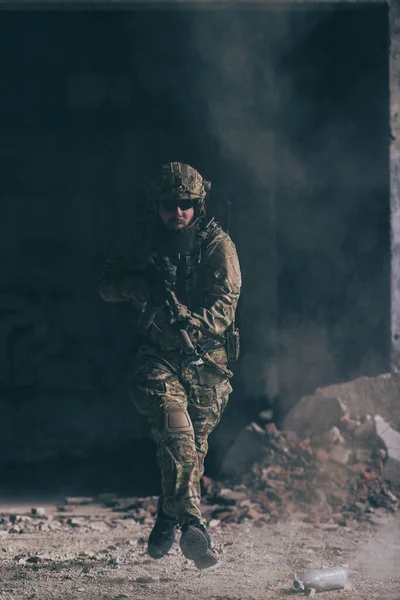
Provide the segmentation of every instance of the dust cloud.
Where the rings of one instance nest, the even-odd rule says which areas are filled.
[[[396,515],[396,521],[391,520],[380,525],[379,531],[375,531],[375,535],[371,535],[370,540],[363,544],[357,553],[354,558],[354,568],[363,572],[369,572],[374,574],[378,582],[381,578],[384,584],[385,579],[392,577],[398,577],[399,573],[400,551],[399,535],[400,529],[400,520],[398,515]],[[382,590],[386,589],[382,587]]]
[[[346,16],[331,5],[319,10],[269,9],[204,11],[192,17],[193,42],[202,65],[196,89],[207,108],[207,126],[219,145],[221,156],[227,166],[222,193],[232,204],[236,220],[232,233],[239,250],[244,278],[244,286],[239,312],[242,317],[245,352],[241,371],[246,396],[286,397],[288,404],[319,386],[364,374],[373,375],[386,369],[388,352],[384,339],[388,331],[389,291],[389,217],[387,156],[384,123],[385,116],[384,71],[379,75],[374,60],[378,61],[386,39],[384,34],[365,59],[354,49],[355,39],[350,29],[355,26],[357,14]],[[359,27],[367,42],[372,31],[370,14]],[[365,146],[372,135],[378,142],[374,148]],[[372,82],[375,78],[380,89],[372,94]],[[350,51],[354,65],[345,67]]]

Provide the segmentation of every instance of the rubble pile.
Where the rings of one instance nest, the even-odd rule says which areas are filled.
[[[286,416],[282,432],[272,423],[252,423],[241,431],[225,457],[222,466],[225,483],[205,481],[206,501],[215,506],[211,513],[211,520],[228,521],[240,521],[245,518],[266,521],[282,519],[293,513],[303,513],[306,521],[330,524],[334,527],[345,526],[350,519],[369,520],[377,507],[393,512],[399,508],[400,488],[400,434],[391,424],[398,425],[400,389],[399,381],[392,381],[388,375],[375,378],[361,378],[352,382],[318,390],[314,396],[304,396]],[[237,493],[245,494],[246,497],[234,499]],[[379,409],[385,418],[376,413]]]
[[[375,509],[397,511],[400,501],[400,423],[400,380],[393,380],[385,375],[373,379],[363,378],[348,383],[321,389],[313,396],[304,396],[285,417],[282,430],[278,430],[266,413],[260,413],[258,421],[251,423],[241,431],[223,459],[220,480],[216,481],[206,477],[202,478],[202,512],[208,526],[212,528],[226,523],[239,523],[249,518],[257,524],[276,522],[294,515],[329,530],[344,526],[353,520],[372,520]],[[157,497],[138,498],[121,498],[112,493],[105,493],[93,498],[66,498],[51,515],[42,508],[32,508],[29,514],[0,514],[0,535],[52,531],[107,532],[118,526],[128,529],[142,525],[152,526],[157,512]],[[101,506],[92,510],[91,505]]]
[[[0,514],[0,537],[10,534],[20,534],[60,532],[75,533],[81,534],[89,532],[102,533],[108,533],[117,527],[123,527],[127,532],[138,525],[153,525],[157,510],[157,497],[136,498],[120,498],[115,494],[101,494],[96,497],[66,497],[63,503],[50,508],[34,507],[28,512],[11,511]]]
[[[264,433],[258,432],[263,442],[259,459],[242,475],[224,483],[205,480],[205,501],[214,507],[204,513],[210,513],[210,520],[231,521],[241,521],[246,518],[264,521],[275,521],[296,513],[303,513],[306,521],[318,523],[330,522],[345,526],[351,518],[368,520],[376,508],[380,507],[394,512],[399,507],[400,486],[386,479],[384,472],[384,451],[379,444],[372,446],[356,441],[350,425],[344,422],[341,430],[335,426],[324,434],[302,439],[294,432],[278,431],[273,423],[266,425]]]

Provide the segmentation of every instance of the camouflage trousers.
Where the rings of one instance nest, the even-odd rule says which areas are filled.
[[[204,461],[208,448],[208,437],[218,423],[227,404],[232,389],[228,378],[215,367],[206,364],[187,366],[188,360],[177,355],[165,357],[145,346],[136,354],[131,380],[131,394],[138,411],[146,417],[150,423],[152,436],[157,445],[157,458],[161,473],[162,494],[159,503],[165,516],[176,517],[181,526],[187,523],[192,516],[201,520],[200,503],[200,481],[204,471]],[[212,359],[219,364],[226,366],[226,353],[223,347],[212,352]]]

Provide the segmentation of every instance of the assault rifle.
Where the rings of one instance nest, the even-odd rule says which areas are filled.
[[[178,327],[179,333],[181,337],[182,349],[185,354],[193,356],[193,360],[188,366],[195,364],[202,364],[204,356],[210,351],[223,345],[221,342],[214,339],[205,339],[194,345],[186,329],[190,313],[184,305],[180,304],[175,292],[176,274],[177,268],[167,256],[157,260],[162,264],[163,271],[165,275],[164,285],[165,303],[169,312],[169,323]]]
[[[165,302],[168,312],[168,320],[169,324],[177,327],[181,338],[182,348],[183,352],[188,355],[194,354],[195,348],[186,329],[190,314],[182,304],[180,304],[175,292],[175,288],[177,273],[177,268],[167,256],[153,256],[153,260],[164,276],[164,287],[163,289]]]

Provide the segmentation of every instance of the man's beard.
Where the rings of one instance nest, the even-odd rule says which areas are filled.
[[[185,223],[179,220],[174,218],[167,222],[166,227],[169,231],[177,231],[181,230],[185,228]],[[186,226],[187,228],[190,224],[190,223]]]
[[[197,230],[196,226],[190,226],[192,223],[185,227],[179,228],[161,227],[156,242],[157,253],[168,256],[174,263],[182,255],[188,255],[192,254],[196,242],[197,234]]]

